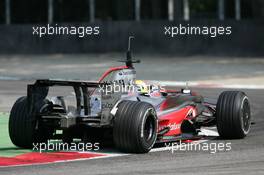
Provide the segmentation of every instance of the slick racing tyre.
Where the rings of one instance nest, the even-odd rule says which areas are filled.
[[[48,138],[47,137],[49,130],[45,130],[40,127],[36,130],[36,121],[35,116],[29,116],[28,114],[27,97],[22,97],[18,99],[17,100],[11,110],[10,116],[9,119],[9,135],[12,142],[15,145],[22,148],[31,148],[33,147],[33,143],[46,142]]]
[[[248,98],[244,92],[238,91],[225,91],[220,94],[217,104],[216,111],[216,115],[217,127],[220,137],[226,139],[239,139],[243,138],[249,133],[251,125],[250,103],[249,102]]]
[[[145,153],[149,152],[155,143],[157,136],[157,116],[154,107],[148,103],[136,101],[123,101],[118,105],[118,109],[115,116],[113,132],[114,142],[117,148],[123,152],[136,153]]]

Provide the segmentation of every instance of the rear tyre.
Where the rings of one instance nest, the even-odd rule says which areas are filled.
[[[158,125],[157,120],[157,116],[154,107],[148,103],[135,101],[122,101],[118,106],[117,112],[115,116],[113,134],[115,144],[118,149],[124,152],[135,153],[145,153],[149,152],[155,143],[157,136],[157,127]]]
[[[13,144],[19,147],[24,148],[32,148],[34,143],[46,142],[47,140],[47,134],[51,133],[48,131],[41,130],[41,128],[36,129],[36,120],[35,116],[29,116],[28,114],[27,97],[22,97],[18,99],[17,100],[11,110],[11,111],[9,119],[9,136]]]
[[[249,133],[251,125],[251,121],[250,106],[249,100],[245,93],[240,91],[225,91],[220,94],[217,104],[216,111],[217,128],[219,133],[220,137],[226,139],[239,139],[243,138]]]

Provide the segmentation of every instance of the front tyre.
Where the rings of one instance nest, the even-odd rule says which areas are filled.
[[[149,152],[155,143],[157,136],[157,116],[154,107],[150,104],[145,102],[133,101],[122,101],[118,106],[117,112],[115,116],[113,134],[115,144],[118,149],[124,152],[135,153],[145,153]]]
[[[249,100],[245,93],[240,91],[225,91],[220,94],[217,104],[216,109],[217,128],[220,136],[221,137],[225,139],[239,139],[243,138],[249,133],[251,125],[251,121],[250,106]]]

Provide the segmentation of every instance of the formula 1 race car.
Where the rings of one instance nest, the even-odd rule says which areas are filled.
[[[131,56],[130,47],[130,37],[126,60],[122,61],[127,65],[108,69],[97,82],[53,80],[38,80],[33,84],[28,85],[27,95],[18,99],[13,106],[11,112],[9,122],[9,133],[11,140],[16,146],[24,148],[32,148],[34,143],[46,142],[50,139],[62,139],[64,143],[69,143],[76,139],[82,139],[82,141],[92,140],[98,137],[105,138],[111,138],[116,148],[121,151],[132,153],[145,153],[149,152],[155,143],[159,143],[172,142],[181,139],[192,138],[198,136],[201,127],[210,126],[216,126],[220,137],[224,139],[242,139],[249,133],[251,124],[250,104],[247,96],[244,92],[238,91],[225,91],[221,93],[217,101],[210,100],[194,92],[187,88],[177,91],[169,91],[159,85],[148,85],[143,81],[136,80],[136,73],[133,63],[139,63],[139,60],[133,60]],[[74,92],[70,93],[74,98],[74,102],[66,102],[67,97],[59,96],[48,98],[49,90],[52,87],[73,87]],[[58,134],[58,130],[63,131]]]

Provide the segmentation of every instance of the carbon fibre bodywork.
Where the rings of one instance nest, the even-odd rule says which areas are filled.
[[[205,102],[203,98],[195,93],[188,91],[184,93],[184,90],[174,91],[159,90],[155,92],[155,96],[148,94],[144,94],[132,92],[108,92],[108,94],[104,93],[107,86],[113,85],[113,82],[117,83],[121,86],[135,81],[136,73],[133,67],[122,66],[109,69],[100,79],[98,82],[76,81],[52,80],[38,80],[33,84],[28,86],[28,111],[29,115],[37,116],[38,123],[46,125],[46,123],[51,124],[54,129],[65,129],[78,126],[83,126],[101,128],[112,128],[115,115],[115,109],[122,100],[139,101],[143,101],[148,103],[155,107],[158,117],[158,137],[157,142],[167,141],[181,137],[183,133],[193,136],[197,135],[201,126],[205,126],[215,125],[215,104],[211,103]],[[38,106],[43,106],[43,102],[47,97],[50,88],[55,86],[68,86],[73,88],[76,100],[76,107],[72,113],[72,111],[68,111],[66,107],[60,104],[54,104],[49,102],[41,108]],[[95,102],[92,99],[97,90],[101,91],[97,97],[97,101],[100,105],[98,114],[93,114],[91,109]]]

